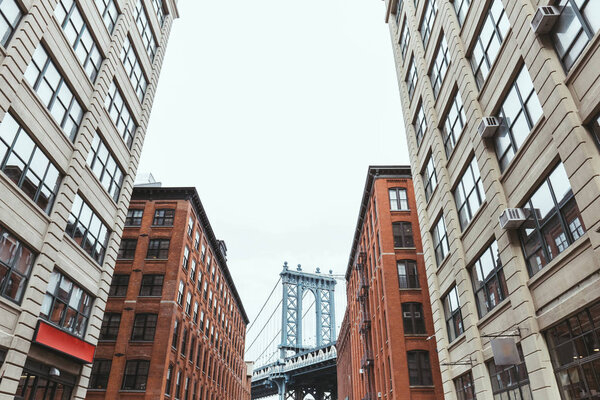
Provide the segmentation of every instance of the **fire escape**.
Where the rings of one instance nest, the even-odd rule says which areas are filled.
[[[365,252],[360,252],[355,267],[358,273],[359,288],[357,294],[360,310],[360,321],[359,330],[363,340],[363,354],[361,358],[361,370],[366,381],[366,393],[362,400],[376,400],[372,389],[373,371],[373,355],[370,344],[371,342],[371,320],[369,312],[369,282],[366,271],[366,261],[367,257]]]

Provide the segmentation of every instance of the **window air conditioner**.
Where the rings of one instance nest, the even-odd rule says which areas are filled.
[[[525,210],[518,208],[508,208],[503,211],[499,217],[500,226],[504,229],[514,229],[518,228],[527,220],[527,216]]]
[[[403,317],[406,318],[410,318],[412,317],[412,313],[410,312],[403,312]]]
[[[540,6],[537,10],[534,16],[531,24],[532,28],[536,35],[541,35],[549,33],[560,16],[561,13],[559,8],[555,6]]]
[[[486,138],[493,137],[500,125],[500,119],[496,117],[492,116],[486,116],[488,117],[483,117],[478,127],[478,133],[482,138]]]

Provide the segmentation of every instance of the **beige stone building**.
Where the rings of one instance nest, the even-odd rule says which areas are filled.
[[[386,0],[386,18],[392,39],[421,228],[445,399],[600,399],[600,165],[598,117],[600,112],[600,1],[580,0]],[[519,361],[503,365],[492,355],[491,340],[498,336],[516,339]]]
[[[90,362],[98,337],[133,183],[172,22],[178,15],[176,0],[2,0],[0,7],[0,399],[84,399],[92,366]]]

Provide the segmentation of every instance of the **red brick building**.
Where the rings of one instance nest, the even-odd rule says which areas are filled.
[[[170,188],[138,186],[134,188],[122,238],[91,374],[87,399],[119,399],[245,400],[250,398],[247,380],[247,369],[243,357],[246,326],[248,319],[227,266],[225,243],[216,239],[195,188]]]
[[[338,400],[345,400],[354,399],[353,393],[352,376],[352,358],[350,336],[349,314],[348,309],[346,309],[338,337],[336,346],[337,352],[337,369],[338,395]]]
[[[349,338],[340,341],[337,352],[343,354],[338,360],[338,390],[340,394],[350,393],[349,399],[443,400],[443,393],[435,342],[433,324],[410,166],[371,166],[369,168],[346,276],[348,305],[347,314],[341,332],[347,329]],[[350,379],[339,376],[344,371],[351,371]],[[345,365],[349,347],[351,367]]]

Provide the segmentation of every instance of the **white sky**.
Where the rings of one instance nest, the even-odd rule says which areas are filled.
[[[174,24],[153,108],[139,171],[152,173],[165,186],[196,186],[217,237],[226,241],[228,248],[228,264],[251,321],[278,278],[284,260],[294,266],[299,263],[308,271],[333,269],[336,274],[345,273],[368,165],[373,164],[409,164],[388,26],[384,22],[385,4],[378,0],[179,0],[180,17]],[[343,304],[337,304],[338,326],[343,315]]]

